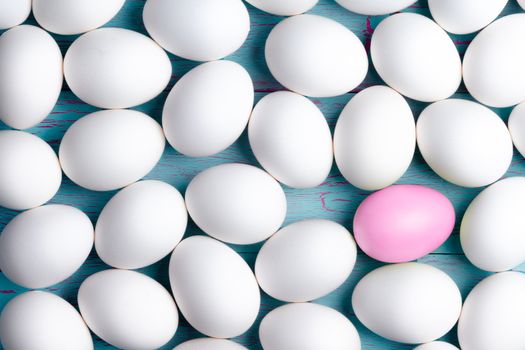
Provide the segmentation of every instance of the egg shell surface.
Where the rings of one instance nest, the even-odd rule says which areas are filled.
[[[289,0],[285,1],[279,0],[246,0],[246,2],[259,9],[262,11],[275,15],[282,16],[289,16],[298,15],[308,11],[315,6],[318,2],[318,0]]]
[[[210,338],[199,338],[197,339],[189,340],[175,347],[173,350],[247,350],[244,346],[229,340],[224,339]]]
[[[449,343],[444,342],[440,341],[436,341],[417,346],[414,350],[459,350],[457,347]]]
[[[31,11],[31,6],[32,0],[2,0],[0,3],[0,30],[7,29],[18,25],[24,22],[28,17]]]
[[[337,3],[348,10],[359,14],[375,16],[380,15],[385,15],[391,13],[398,12],[411,5],[417,1],[415,0],[336,0]]]
[[[513,143],[516,148],[523,157],[525,154],[525,102],[515,106],[511,113],[508,120],[508,128],[512,138]]]

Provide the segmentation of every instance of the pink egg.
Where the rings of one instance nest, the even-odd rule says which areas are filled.
[[[353,228],[356,241],[361,249],[368,255],[377,260],[390,263],[407,262],[417,259],[431,252],[445,242],[452,232],[455,221],[455,213],[452,204],[444,195],[437,191],[420,185],[395,185],[376,192],[366,198],[358,208],[354,219]]]

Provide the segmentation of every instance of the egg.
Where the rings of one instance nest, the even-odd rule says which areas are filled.
[[[368,255],[377,260],[385,262],[405,262],[417,259],[433,251],[446,241],[453,229],[455,221],[455,213],[451,202],[439,192],[430,188],[418,185],[395,185],[374,193],[369,196],[361,203],[356,212],[353,223],[355,238],[360,248]]]
[[[10,130],[0,130],[0,169],[2,169],[0,180],[0,206],[15,210],[23,210],[39,206],[50,200],[57,192],[61,184],[62,174],[58,159],[52,148],[44,141],[36,136],[25,132]]]
[[[120,10],[126,0],[33,0],[33,13],[38,24],[48,31],[58,34],[67,35],[72,35],[84,33],[97,28],[109,22]]]
[[[281,16],[291,16],[301,14],[313,8],[317,4],[318,0],[290,0],[286,1],[278,0],[247,0],[245,1],[260,10],[274,15]]]
[[[225,242],[237,244],[252,244],[265,240],[279,229],[285,219],[287,206],[285,194],[278,182],[259,168],[249,165],[234,163],[215,166],[207,169],[195,176],[188,185],[185,196],[188,213],[196,224],[206,233],[215,238]]]
[[[222,60],[205,63],[191,70],[178,81],[169,94],[163,109],[162,124],[168,142],[179,152],[187,156],[198,157],[210,156],[222,151],[235,142],[246,127],[252,109],[254,98],[254,88],[249,73],[240,65],[231,61]]]
[[[427,163],[439,176],[456,185],[466,187],[479,187],[491,184],[503,176],[511,164],[513,153],[512,141],[508,130],[505,124],[497,114],[483,105],[470,101],[459,99],[449,99],[434,103],[424,109],[420,115],[417,124],[417,143],[423,157]]]
[[[150,36],[166,50],[183,58],[196,61],[211,61],[220,59],[231,54],[239,49],[247,38],[250,28],[250,19],[247,9],[241,0],[147,0],[143,12],[143,18],[144,24]]]
[[[60,144],[59,155],[60,161],[65,174],[74,182],[80,186],[95,191],[104,191],[115,190],[126,186],[140,179],[150,172],[160,159],[164,149],[165,141],[162,129],[156,121],[141,112],[129,110],[107,110],[92,113],[77,120],[66,132]]]
[[[293,223],[283,228],[273,235],[262,247],[257,256],[255,267],[255,274],[259,284],[264,291],[275,299],[290,302],[301,302],[313,300],[329,294],[343,284],[351,273],[356,261],[357,250],[356,245],[350,233],[341,225],[330,220],[310,219]]]
[[[465,254],[472,264],[481,269],[494,272],[509,270],[521,264],[525,259],[525,238],[523,234],[525,223],[522,219],[525,208],[525,177],[511,177],[499,181],[484,190],[471,202],[466,211],[461,224],[460,235],[461,246]]]
[[[160,284],[153,279],[145,275],[134,271],[111,269],[98,272],[85,279],[80,286],[78,293],[78,302],[81,314],[90,329],[103,340],[113,346],[124,349],[156,349],[166,344],[175,334],[178,324],[178,314],[176,305],[168,291]]]
[[[24,22],[28,17],[31,11],[31,0],[2,0],[0,3],[0,30],[7,29],[18,25]]]
[[[518,3],[521,7],[522,8],[525,10],[525,0],[517,0]]]
[[[293,303],[281,306],[273,310],[264,317],[259,327],[259,336],[263,350],[284,350],[297,349],[308,350],[319,349],[342,350],[361,350],[359,335],[353,324],[343,315],[334,309],[325,306],[312,303]]]
[[[277,24],[270,33],[265,44],[265,56],[268,67],[274,78],[286,88],[300,94],[312,97],[330,97],[344,94],[357,87],[365,78],[368,68],[368,58],[363,45],[356,35],[340,23],[325,17],[314,15],[300,15],[287,18]]]
[[[370,49],[373,65],[382,79],[391,87],[400,93],[412,99],[424,102],[432,102],[444,99],[452,95],[459,87],[461,80],[461,60],[455,45],[447,33],[434,22],[423,15],[411,13],[400,13],[388,17],[379,23],[372,36]]]
[[[316,105],[305,97],[289,91],[279,91],[267,95],[259,101],[252,112],[248,128],[248,137],[251,148],[256,158],[265,170],[282,183],[295,188],[311,188],[320,185],[327,177],[332,166],[333,154],[331,133],[325,117]]]
[[[451,344],[444,342],[440,341],[436,341],[434,342],[427,343],[416,347],[414,350],[459,350],[457,347]]]
[[[7,350],[14,349],[64,350],[94,350],[93,342],[89,331],[76,309],[63,299],[51,293],[40,291],[30,291],[19,295],[9,301],[4,307],[0,316],[0,337],[3,348]]]
[[[66,53],[64,60],[64,75],[67,83],[75,95],[83,101],[96,107],[110,109],[127,108],[139,105],[149,101],[161,93],[167,85],[171,77],[172,70],[171,63],[165,51],[149,38],[137,32],[120,28],[101,28],[89,32],[76,39],[71,45]]]
[[[525,276],[519,272],[504,272],[489,276],[476,285],[466,298],[458,326],[458,339],[462,350],[492,350],[497,349],[518,350],[525,348],[525,334],[523,330],[525,326],[525,320],[523,316],[525,312]]]
[[[153,180],[145,180],[133,184],[123,189],[110,199],[101,212],[96,225],[95,234],[95,247],[98,255],[104,262],[113,267],[125,269],[137,269],[153,264],[170,254],[182,238],[186,229],[187,221],[187,213],[183,197],[176,188],[164,182]]]
[[[26,211],[18,215],[6,225],[0,236],[0,268],[5,276],[14,282],[24,287],[33,289],[49,287],[66,279],[79,269],[88,256],[93,245],[94,235],[93,225],[87,216],[82,211],[67,205],[50,204]]]
[[[525,101],[525,55],[525,41],[522,40],[525,35],[525,13],[505,16],[495,21],[480,32],[472,41],[467,48],[463,61],[463,79],[469,93],[477,100],[486,105],[494,107],[510,107]]]
[[[389,186],[398,180],[408,168],[413,158],[416,143],[415,124],[413,114],[406,100],[395,91],[385,86],[373,86],[358,93],[350,100],[341,113],[337,122],[334,135],[334,150],[336,163],[343,176],[353,185],[364,190],[377,190]]]
[[[172,350],[247,350],[244,346],[229,340],[224,339],[210,338],[200,338],[187,341],[177,346]]]
[[[497,18],[509,0],[492,0],[481,2],[474,0],[464,0],[460,1],[450,0],[428,0],[428,6],[433,18],[442,28],[451,33],[458,34],[467,34],[475,32],[485,27]]]
[[[0,90],[0,120],[10,127],[17,129],[26,129],[36,125],[45,119],[55,106],[61,90],[63,78],[62,67],[62,55],[56,42],[50,35],[40,28],[29,25],[21,25],[4,32],[0,37]],[[1,8],[4,1],[0,5],[0,17],[4,14]],[[24,0],[16,0],[24,4]]]
[[[173,293],[182,313],[191,326],[201,333],[214,338],[230,338],[238,336],[247,331],[253,324],[258,314],[260,305],[260,294],[258,285],[250,268],[240,255],[226,245],[209,237],[201,236],[193,236],[182,241],[175,249],[171,257],[169,268],[169,274],[170,282]]]
[[[376,16],[377,15],[385,15],[391,13],[398,12],[407,7],[415,3],[417,0],[336,0],[337,3],[348,10],[359,14]]]
[[[403,343],[416,344],[434,341],[449,332],[457,321],[460,315],[462,304],[461,294],[455,283],[447,274],[436,268],[429,265],[418,263],[405,263],[403,264],[387,265],[376,269],[369,273],[358,282],[352,294],[352,307],[357,317],[368,329],[384,338]]]
[[[516,106],[512,111],[509,117],[508,122],[508,128],[510,132],[513,142],[519,152],[523,157],[525,154],[525,100],[524,102]]]

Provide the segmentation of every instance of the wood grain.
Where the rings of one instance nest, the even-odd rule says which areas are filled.
[[[467,206],[482,189],[465,189],[446,182],[433,173],[417,153],[409,169],[399,183],[422,184],[441,191],[452,201],[457,213],[457,221],[453,236],[435,252],[419,260],[444,270],[457,282],[464,297],[477,282],[489,274],[471,266],[462,253],[457,233],[460,220]],[[352,219],[358,204],[370,193],[355,188],[347,183],[334,166],[328,179],[318,188],[306,190],[285,189],[289,205],[286,223],[308,218],[323,218],[337,221],[352,230]],[[248,145],[247,137],[244,133],[235,144],[216,156],[204,158],[189,158],[181,155],[168,146],[160,162],[146,178],[165,181],[177,187],[182,193],[193,176],[211,166],[223,163],[234,162],[257,164]],[[248,39],[242,48],[228,58],[241,64],[249,71],[255,85],[257,100],[270,91],[282,90],[281,86],[273,79],[264,62],[264,42],[271,29],[281,18],[263,13],[248,5],[252,26]],[[355,270],[345,284],[332,294],[316,301],[335,308],[347,315],[359,330],[364,350],[409,349],[414,347],[387,341],[365,329],[354,316],[350,304],[351,292],[360,277],[382,264],[359,253]],[[49,142],[56,151],[66,129],[79,118],[98,109],[87,105],[77,99],[65,85],[57,105],[51,114],[38,126],[28,130]],[[95,222],[103,206],[115,192],[98,193],[83,189],[64,178],[60,191],[50,202],[68,204],[80,208]],[[332,18],[346,25],[368,46],[374,28],[383,17],[370,17],[353,14],[340,7],[332,0],[321,0],[311,12]],[[93,251],[88,260],[76,274],[64,282],[52,287],[47,290],[62,296],[76,306],[76,293],[79,285],[89,274],[108,268]],[[364,82],[354,91],[343,96],[312,100],[321,108],[333,130],[338,116],[344,106],[354,94],[365,87],[383,83],[372,68]],[[168,91],[181,76],[197,64],[170,55],[174,69],[171,83],[160,96],[136,109],[143,111],[160,121],[162,107]],[[144,0],[127,0],[125,7],[107,26],[118,26],[146,33],[141,18]],[[235,340],[252,349],[259,349],[257,332],[260,319],[269,311],[282,303],[263,294],[261,310],[258,321],[248,332]],[[16,295],[27,290],[12,283],[0,273],[0,309]],[[182,319],[176,335],[163,349],[171,349],[182,341],[201,336]],[[159,280],[168,289],[168,257],[160,262],[141,271]],[[260,244],[248,246],[233,246],[252,267]],[[507,176],[525,174],[524,159],[516,152]],[[464,52],[473,35],[452,36],[460,53]],[[18,213],[0,207],[0,230]],[[56,39],[64,53],[76,36],[57,36]],[[430,15],[425,1],[420,1],[406,10]],[[519,12],[521,8],[511,0],[502,14]],[[409,101],[416,117],[426,104]],[[196,226],[190,222],[186,235],[203,234]],[[494,109],[505,121],[511,109]],[[111,349],[111,347],[95,337],[97,349]],[[454,330],[443,339],[458,344]],[[456,97],[469,98],[462,85]],[[525,264],[516,269],[525,272]],[[32,17],[27,23],[36,23]],[[0,129],[8,129],[3,124]]]

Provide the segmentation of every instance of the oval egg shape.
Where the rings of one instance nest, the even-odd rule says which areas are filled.
[[[40,138],[29,133],[11,130],[0,130],[0,168],[2,172],[0,178],[0,206],[15,210],[24,210],[39,206],[50,200],[58,192],[62,178],[62,173],[57,156],[51,147]]]
[[[95,234],[95,247],[98,255],[104,262],[113,267],[125,269],[137,269],[153,264],[170,254],[183,237],[187,223],[187,213],[183,197],[176,188],[164,182],[153,180],[145,180],[130,185],[120,191],[110,199],[101,212],[96,225]]]
[[[462,350],[485,350],[502,349],[517,350],[525,347],[525,334],[523,330],[525,326],[525,320],[523,316],[525,312],[525,276],[519,272],[502,272],[487,277],[474,287],[466,298],[458,325],[458,339]]]
[[[301,302],[313,300],[329,294],[343,284],[351,273],[355,264],[357,252],[356,245],[350,233],[340,224],[326,220],[313,219],[296,222],[283,228],[276,233],[266,242],[258,253],[255,265],[255,274],[259,284],[266,293],[279,300],[290,302]]]
[[[77,271],[87,258],[93,246],[94,234],[93,225],[87,216],[81,211],[71,206],[56,204],[51,204],[32,209],[19,214],[6,225],[0,236],[0,269],[10,280],[24,287],[33,289],[49,287],[64,280]]]
[[[51,293],[40,291],[30,291],[19,295],[9,301],[4,307],[0,316],[0,337],[2,345],[6,349],[71,350],[94,350],[93,342],[88,328],[75,308],[63,299]]]
[[[513,152],[512,141],[508,130],[505,124],[497,114],[483,105],[470,101],[458,99],[449,99],[434,103],[425,108],[418,118],[416,130],[417,134],[417,144],[425,161],[439,176],[456,185],[466,187],[479,187],[491,184],[503,176],[511,164]]]
[[[475,32],[485,27],[497,18],[509,0],[489,0],[481,3],[475,0],[464,0],[460,1],[450,0],[428,0],[428,6],[434,20],[444,29],[448,32],[455,34],[467,34]]]
[[[451,344],[445,342],[439,341],[436,341],[428,343],[417,346],[414,350],[459,350],[457,347]]]
[[[222,151],[235,142],[242,133],[248,123],[254,100],[254,89],[252,81],[247,71],[240,65],[234,62],[225,60],[205,63],[191,70],[178,81],[169,94],[163,109],[162,124],[167,140],[178,152],[191,157],[204,157],[213,155]]]
[[[514,145],[521,155],[525,157],[525,101],[515,107],[512,111],[509,117],[508,122],[508,128]]]
[[[399,13],[386,18],[376,27],[372,36],[370,49],[372,61],[380,77],[391,87],[403,95],[422,102],[433,102],[447,98],[457,91],[461,81],[461,60],[455,45],[447,33],[434,22],[423,15],[412,13]]]
[[[289,16],[298,15],[308,11],[312,8],[317,4],[318,0],[290,0],[286,1],[276,0],[247,0],[245,1],[260,10],[274,15],[283,16]]]
[[[160,94],[167,85],[171,77],[172,70],[171,63],[166,53],[154,42],[146,36],[134,31],[120,28],[101,28],[89,32],[76,39],[69,48],[64,59],[64,75],[68,85],[76,96],[86,103],[101,108],[112,109],[127,108],[143,104]]]
[[[525,261],[525,238],[523,234],[525,227],[525,223],[522,218],[525,211],[525,177],[511,177],[499,181],[482,191],[470,204],[465,213],[461,224],[460,235],[461,246],[465,254],[471,263],[481,269],[493,272],[505,271],[516,267]]]
[[[385,15],[391,13],[398,12],[407,7],[415,3],[417,0],[336,0],[337,3],[348,10],[359,14],[375,16],[380,15]]]
[[[279,91],[267,95],[259,101],[252,112],[248,128],[248,136],[251,148],[256,158],[265,170],[283,184],[295,188],[311,188],[319,185],[326,180],[332,166],[333,158],[332,139],[329,127],[323,114],[315,104],[303,96],[287,91]]]
[[[368,68],[368,58],[363,45],[356,35],[340,23],[325,17],[314,15],[300,15],[287,18],[277,24],[270,33],[265,44],[265,52],[266,62],[273,77],[286,88],[302,95],[313,97],[328,97],[341,95],[350,91],[359,85],[365,78]]]
[[[62,67],[62,55],[56,41],[45,31],[35,26],[29,25],[21,25],[8,30],[0,36],[0,89],[0,120],[9,126],[16,129],[26,129],[36,125],[45,119],[55,106],[61,90],[63,78]]]
[[[65,174],[74,182],[80,186],[95,191],[106,191],[119,189],[139,180],[150,172],[160,159],[164,149],[165,141],[162,129],[158,123],[144,113],[130,110],[107,110],[92,113],[77,120],[66,132],[60,144],[59,155],[60,161]]]
[[[111,269],[98,272],[85,279],[80,286],[78,293],[78,303],[81,314],[88,326],[96,335],[109,344],[122,349],[156,349],[166,344],[175,334],[178,324],[178,314],[176,305],[168,291],[155,280],[143,274],[134,271]]]
[[[175,249],[170,260],[169,271],[170,282],[173,293],[183,315],[193,328],[208,336],[216,338],[230,338],[238,336],[247,331],[253,324],[258,314],[260,305],[260,294],[258,285],[250,268],[240,255],[226,245],[209,237],[201,236],[192,236],[182,241]]]
[[[456,323],[460,315],[462,304],[461,294],[456,284],[447,274],[432,266],[419,263],[406,263],[402,264],[387,265],[374,270],[361,279],[356,286],[352,295],[352,307],[358,319],[371,331],[387,339],[403,343],[416,344],[434,341],[449,332]]]
[[[109,22],[120,10],[126,0],[33,0],[32,7],[34,16],[39,25],[50,32],[63,35],[72,35],[84,33],[97,28]]]
[[[259,330],[259,337],[264,350],[316,349],[345,350],[360,350],[361,346],[359,334],[352,323],[344,315],[333,309],[322,305],[311,303],[294,303],[281,306],[268,313],[261,322]]]
[[[31,6],[32,0],[3,0],[0,4],[0,30],[7,29],[18,25],[22,23],[29,17],[31,10]]]
[[[385,86],[374,86],[361,91],[350,100],[339,116],[334,133],[334,152],[337,165],[345,179],[356,187],[366,190],[377,190],[389,186],[395,182],[406,172],[413,158],[416,143],[415,122],[411,109],[405,99],[395,91]],[[377,103],[380,99],[381,103]]]
[[[189,340],[175,347],[173,350],[247,350],[244,346],[229,340],[224,339],[210,338],[199,338],[197,339]]]
[[[143,15],[144,24],[150,36],[166,50],[183,58],[196,61],[209,61],[218,60],[238,50],[246,40],[250,29],[250,19],[247,9],[241,0],[148,0],[144,6]]]
[[[480,32],[469,45],[465,53],[463,61],[463,79],[469,93],[477,100],[486,105],[494,107],[510,107],[525,101],[525,55],[525,41],[522,40],[525,35],[525,13],[507,15],[495,21]]]
[[[188,212],[195,223],[206,233],[215,238],[225,242],[237,244],[252,244],[265,240],[279,229],[285,219],[287,206],[285,194],[278,182],[265,172],[255,166],[235,163],[217,165],[207,169],[195,176],[188,185],[185,196]]]
[[[353,223],[355,238],[358,245],[369,256],[377,260],[390,263],[405,262],[417,259],[433,251],[446,241],[453,229],[455,221],[455,213],[451,202],[439,192],[430,188],[418,185],[395,185],[371,194],[361,203],[356,212]]]

